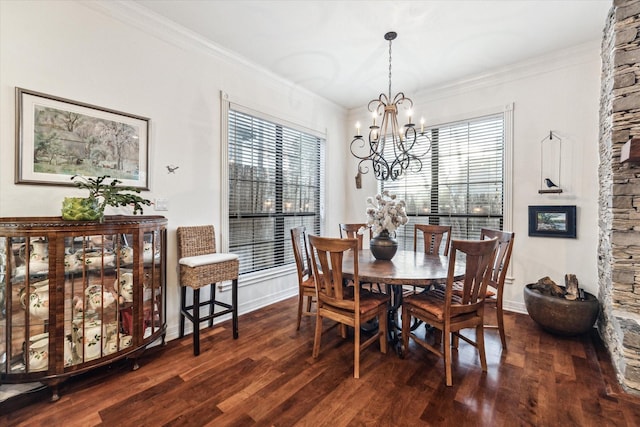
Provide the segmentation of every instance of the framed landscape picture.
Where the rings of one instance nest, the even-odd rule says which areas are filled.
[[[529,206],[529,236],[553,237],[576,238],[576,205],[570,206]]]
[[[74,185],[70,178],[74,175],[93,177],[108,175],[112,178],[122,181],[122,185],[148,190],[149,148],[149,119],[142,117],[16,87],[16,165],[15,182],[19,184]]]

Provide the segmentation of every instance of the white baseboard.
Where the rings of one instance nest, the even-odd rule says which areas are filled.
[[[287,289],[275,294],[238,304],[238,314],[240,315],[248,313],[297,295],[298,290],[297,286],[294,288]],[[167,341],[178,338],[179,334],[179,323],[168,325],[166,337]],[[214,325],[231,319],[231,314],[228,314],[215,319],[214,320]],[[193,330],[193,324],[187,320],[185,322],[185,334],[190,334]],[[201,329],[206,328],[207,324],[203,322],[200,326]],[[242,332],[242,325],[240,322],[239,328]]]
[[[524,303],[509,301],[503,301],[503,308],[504,310],[518,313],[523,314],[528,314],[526,307]]]

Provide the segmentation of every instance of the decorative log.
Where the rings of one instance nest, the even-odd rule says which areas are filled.
[[[579,295],[579,286],[577,277],[573,274],[565,274],[565,286],[567,294],[564,296],[568,300],[576,300]]]
[[[557,285],[552,279],[546,276],[540,279],[539,279],[537,283],[532,285],[531,288],[537,290],[544,295],[547,295],[559,297],[563,297],[565,293],[564,289]]]

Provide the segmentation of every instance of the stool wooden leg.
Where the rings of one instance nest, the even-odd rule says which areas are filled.
[[[238,324],[238,284],[238,280],[237,278],[232,281],[232,303],[233,309],[232,307],[233,336],[234,340],[238,338],[239,331]]]
[[[210,285],[210,298],[209,315],[210,317],[208,326],[211,327],[213,326],[213,316],[215,309],[215,302],[216,286],[215,282]]]
[[[184,311],[186,307],[186,288],[185,286],[181,286],[180,295],[180,319],[179,338],[180,338],[184,337],[185,319]]]
[[[194,355],[196,356],[200,354],[199,335],[200,337],[200,288],[194,289],[193,296],[193,335]]]

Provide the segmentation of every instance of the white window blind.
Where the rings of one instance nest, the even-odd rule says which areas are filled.
[[[318,136],[230,108],[228,114],[229,210],[229,251],[240,256],[240,273],[248,273],[280,266],[294,262],[289,229],[295,226],[305,225],[308,232],[318,234],[320,230],[320,182],[321,170],[320,153],[323,140]]]
[[[452,225],[452,238],[463,239],[478,239],[482,228],[503,229],[505,126],[503,113],[437,126],[425,130],[432,143],[431,151],[423,160],[423,167],[420,173],[407,174],[402,180],[381,183],[382,188],[389,190],[405,200],[407,207],[407,213],[410,218],[409,224],[399,230],[397,237],[401,246],[407,249],[413,249],[413,223],[448,225]]]

